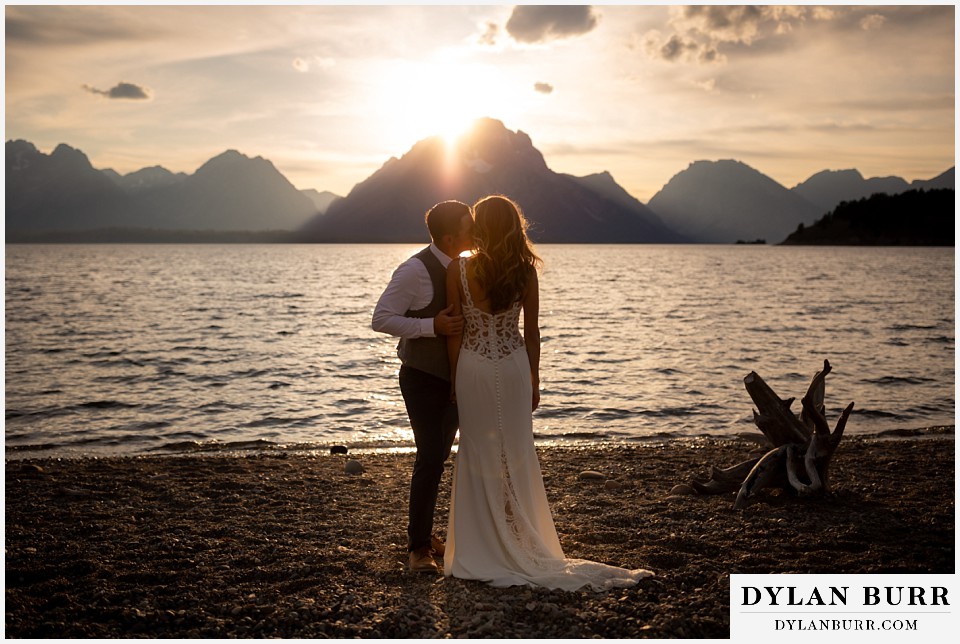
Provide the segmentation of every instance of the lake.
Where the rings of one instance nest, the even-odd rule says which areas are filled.
[[[5,250],[5,428],[7,457],[117,455],[248,448],[323,449],[332,444],[381,449],[410,449],[413,440],[397,383],[396,340],[370,330],[372,309],[396,265],[422,245],[156,245],[6,245]],[[825,358],[834,366],[826,387],[827,418],[832,427],[841,409],[853,400],[856,405],[846,430],[850,435],[955,423],[955,311],[954,248],[787,247],[755,245],[545,245],[537,247],[546,264],[541,275],[542,401],[533,423],[537,442],[616,442],[731,435],[753,430],[752,403],[741,382],[751,370],[761,375],[782,398],[800,397]]]

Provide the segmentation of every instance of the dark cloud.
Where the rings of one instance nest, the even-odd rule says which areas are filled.
[[[659,46],[659,57],[671,62],[678,59],[688,52],[698,50],[700,45],[690,40],[685,40],[677,34],[673,34],[666,42]]]
[[[546,94],[551,94],[554,89],[553,85],[543,82],[536,82],[534,85],[534,90],[539,93]]]
[[[698,56],[700,62],[709,64],[720,60],[720,56],[719,52],[716,48],[709,46],[705,47],[701,47]]]
[[[594,29],[598,23],[598,17],[590,6],[555,5],[517,5],[506,24],[506,31],[518,42],[533,43],[545,42],[585,34]]]
[[[109,90],[101,90],[88,85],[82,86],[86,91],[112,99],[131,100],[145,100],[150,98],[150,92],[145,88],[131,83],[121,82]]]
[[[647,37],[647,50],[654,57],[673,62],[683,60],[711,63],[724,62],[724,53],[743,52],[752,48],[769,48],[772,43],[789,39],[795,30],[807,23],[830,20],[837,16],[832,8],[821,8],[801,6],[765,6],[753,5],[743,6],[710,5],[677,7],[669,24],[671,31],[667,36],[654,32]]]
[[[707,6],[687,6],[682,9],[684,19],[699,22],[704,33],[711,34],[718,34],[725,39],[749,37],[763,22],[778,22],[782,17],[782,7],[757,6],[753,5],[741,6],[732,6],[711,5]]]
[[[953,23],[953,7],[835,6],[708,5],[676,7],[664,33],[654,31],[647,34],[645,39],[647,52],[653,57],[673,62],[682,60],[709,63],[723,62],[729,57],[784,50],[801,38],[809,38],[811,29],[837,38],[869,31],[915,28],[922,23]]]

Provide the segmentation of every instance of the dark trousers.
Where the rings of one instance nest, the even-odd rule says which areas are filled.
[[[444,463],[449,455],[458,427],[457,406],[450,401],[450,382],[416,369],[401,366],[399,377],[400,386],[415,439],[416,455],[411,482],[409,505],[408,546],[409,551],[430,545],[436,503],[439,485],[444,469]]]

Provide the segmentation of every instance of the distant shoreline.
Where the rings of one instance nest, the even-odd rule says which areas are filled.
[[[73,243],[96,244],[238,244],[263,243],[272,244],[307,243],[299,233],[281,230],[269,231],[237,231],[133,229],[103,229],[79,231],[6,231],[6,244],[68,244]]]
[[[398,241],[319,241],[307,239],[299,233],[288,231],[205,231],[134,229],[105,229],[107,230],[34,232],[6,231],[5,244],[20,245],[94,244],[98,245],[147,244],[198,244],[292,244],[315,245],[361,244],[429,244],[429,239]],[[734,242],[612,242],[583,242],[584,245],[631,245],[635,246],[656,245],[685,246],[806,246],[859,247],[922,247],[939,248],[954,247],[953,243],[906,244],[888,243],[853,243],[825,240],[806,242],[786,241],[775,243],[738,240]],[[538,242],[539,245],[553,245],[548,242]],[[561,245],[571,245],[568,241]]]

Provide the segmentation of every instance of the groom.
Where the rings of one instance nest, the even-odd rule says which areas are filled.
[[[432,240],[431,245],[409,258],[397,268],[375,307],[372,320],[372,330],[400,337],[397,351],[401,361],[399,382],[414,436],[417,451],[410,488],[408,534],[409,568],[416,572],[438,572],[433,555],[443,555],[444,543],[432,534],[434,514],[440,480],[458,428],[457,407],[450,399],[450,375],[445,336],[460,334],[463,328],[463,316],[452,315],[446,301],[446,268],[459,254],[471,247],[472,214],[468,205],[457,201],[444,201],[433,206],[426,214],[425,220]]]

